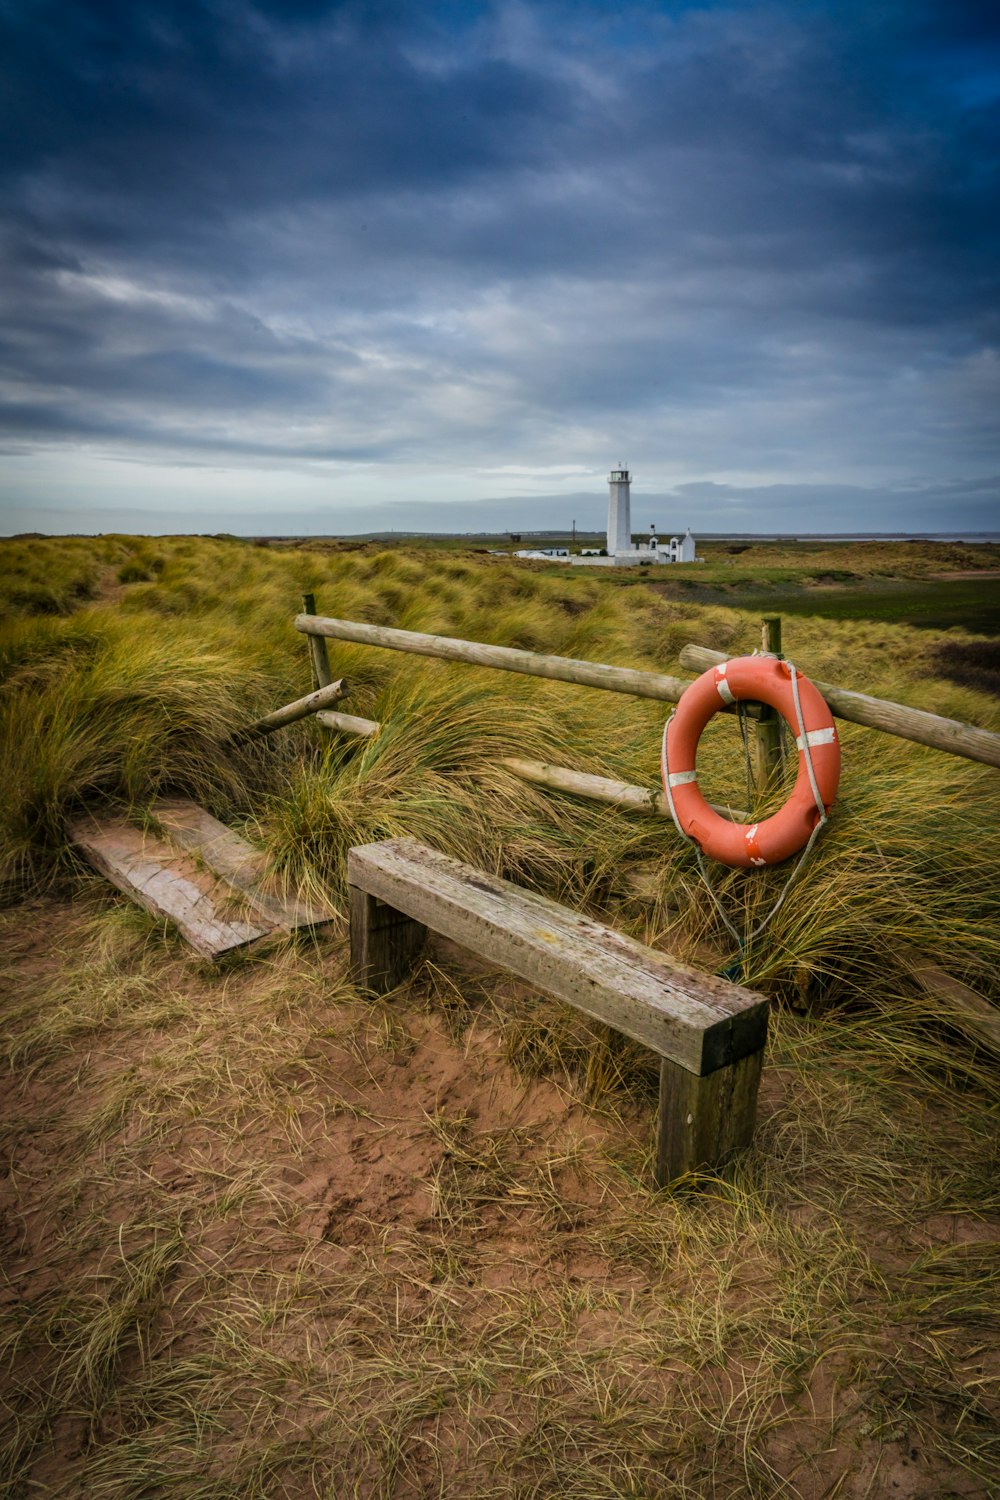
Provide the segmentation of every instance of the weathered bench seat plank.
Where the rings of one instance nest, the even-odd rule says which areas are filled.
[[[348,855],[348,883],[424,926],[449,937],[698,1075],[706,1075],[761,1049],[766,1039],[768,1004],[759,994],[695,969],[542,896],[476,870],[412,840],[401,838],[354,848]]]
[[[396,839],[350,849],[348,859],[351,911],[351,963],[355,981],[368,992],[383,993],[402,981],[412,966],[429,927],[652,1049],[660,1056],[660,1100],[655,1176],[661,1185],[705,1166],[715,1168],[752,1139],[768,1012],[764,997],[684,964],[549,899],[472,868],[410,839]]]

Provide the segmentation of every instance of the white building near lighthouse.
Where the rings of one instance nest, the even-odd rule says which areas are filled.
[[[689,527],[683,538],[671,537],[669,543],[663,545],[655,535],[637,545],[632,541],[630,502],[631,474],[623,464],[610,472],[606,556],[584,555],[570,559],[574,564],[593,566],[630,566],[697,561],[695,541]]]

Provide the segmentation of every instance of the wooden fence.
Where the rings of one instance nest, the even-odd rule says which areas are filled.
[[[342,689],[345,684],[335,684],[327,655],[327,639],[334,639],[592,687],[670,703],[678,701],[690,680],[667,675],[316,615],[312,596],[306,595],[305,612],[296,618],[295,627],[307,637],[316,688]],[[812,678],[835,717],[979,763],[1000,768],[1000,734]],[[528,782],[639,813],[669,818],[667,801],[659,787],[640,787],[517,756],[501,762],[511,773]],[[1000,1056],[1000,1019],[994,1006],[960,982],[915,954],[910,963],[919,988],[945,1007],[953,1023]],[[780,730],[775,713],[763,705],[746,705],[754,723],[758,785],[765,785],[780,759]],[[317,706],[316,719],[329,729],[366,737],[379,733],[379,723]],[[698,673],[727,658],[725,654],[689,643],[680,653],[681,665]],[[761,648],[777,655],[781,650],[780,619],[771,615],[762,622]],[[749,814],[737,808],[717,806],[717,810],[744,822]]]
[[[333,682],[324,641],[335,639],[486,668],[512,672],[675,704],[691,681],[670,675],[316,615],[308,612],[296,616],[294,627],[308,637],[314,673],[320,687]],[[1000,768],[1000,734],[886,700],[813,679],[836,717],[951,754]],[[683,666],[700,671],[726,659],[726,654],[687,644],[679,655]],[[758,737],[765,763],[772,762],[775,737],[768,716],[759,716]],[[325,712],[320,720],[329,726],[353,732],[374,733],[373,721],[358,721],[366,728],[352,731],[346,715]],[[775,634],[772,617],[764,622],[763,647],[773,649]],[[650,798],[642,788],[629,788],[628,793]],[[599,800],[618,801],[609,794]],[[572,790],[564,781],[559,789]],[[565,776],[579,775],[565,769]]]

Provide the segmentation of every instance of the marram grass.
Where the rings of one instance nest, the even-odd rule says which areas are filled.
[[[265,549],[223,540],[111,538],[8,543],[0,663],[3,1035],[8,1293],[0,1312],[4,1407],[0,1475],[12,1492],[213,1500],[500,1495],[508,1500],[879,1495],[989,1495],[999,1469],[995,1308],[1000,1266],[995,1061],[912,981],[914,954],[995,998],[1000,925],[998,773],[847,725],[841,802],[810,866],[771,925],[742,955],[742,975],[776,1000],[756,1143],[724,1173],[670,1194],[650,1188],[654,1071],[641,1051],[503,977],[435,959],[386,1002],[362,1004],[347,979],[342,941],[289,943],[265,960],[213,969],[195,961],[172,931],[112,894],[67,848],[66,824],[84,808],[113,808],[142,820],[159,793],[187,794],[267,847],[283,871],[343,907],[345,850],[353,843],[404,832],[589,911],[713,968],[733,962],[733,945],[671,825],[526,786],[501,765],[510,753],[655,786],[663,705],[331,642],[334,670],[352,683],[346,708],[383,724],[374,741],[335,739],[306,724],[233,751],[230,731],[309,687],[306,647],[290,624],[306,589],[329,614],[670,671],[688,639],[736,653],[756,645],[758,621],[733,609],[695,607],[651,589],[460,554]],[[996,701],[931,673],[932,643],[912,629],[786,620],[786,647],[807,673],[997,728]],[[714,872],[716,892],[740,930],[749,929],[779,896],[787,872]],[[719,797],[745,798],[738,727],[720,719],[703,740],[704,778]]]
[[[606,588],[587,575],[525,570],[499,560],[382,552],[286,554],[225,541],[105,539],[42,543],[52,581],[116,570],[108,603],[86,604],[67,617],[11,615],[0,640],[0,753],[7,787],[0,819],[0,878],[8,891],[30,890],[71,865],[64,827],[83,807],[114,806],[140,816],[161,792],[188,794],[225,819],[248,822],[292,880],[304,880],[341,905],[346,850],[351,844],[403,833],[569,900],[599,907],[622,895],[632,870],[657,868],[659,896],[629,918],[649,937],[681,905],[685,941],[713,943],[727,962],[739,955],[700,884],[689,851],[667,822],[616,815],[601,806],[527,787],[503,768],[505,755],[521,755],[654,786],[664,706],[611,694],[332,642],[335,669],[351,683],[350,709],[383,724],[373,741],[331,737],[306,724],[235,751],[226,739],[234,727],[308,687],[305,642],[290,626],[306,586],[332,614],[673,671],[677,651],[691,637],[734,653],[753,647],[755,623],[733,611],[687,607],[640,587]],[[874,975],[896,976],[914,950],[992,993],[1000,920],[1000,823],[994,771],[852,726],[841,726],[846,759],[841,802],[807,872],[764,935],[741,955],[745,978],[778,994],[827,1003],[865,1000]],[[987,725],[998,718],[989,698],[927,676],[928,647],[912,629],[795,620],[785,645],[807,671]],[[738,731],[731,720],[710,726],[699,759],[707,794],[745,803],[748,791]],[[715,871],[718,895],[739,931],[749,933],[780,896],[788,866],[758,876]],[[121,592],[116,579],[130,565],[150,575]],[[19,543],[18,568],[29,572],[30,546]]]

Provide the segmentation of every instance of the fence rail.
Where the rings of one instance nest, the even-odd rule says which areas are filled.
[[[306,635],[331,638],[424,656],[555,680],[667,702],[677,702],[688,685],[687,680],[663,674],[537,653],[530,651],[308,614],[299,614],[295,620],[295,628]]]
[[[330,682],[307,695],[284,706],[238,730],[230,737],[234,742],[268,735],[279,729],[330,708],[335,703],[348,695],[348,684],[342,679],[335,682]]]
[[[295,628],[310,638],[310,648],[318,638],[330,638],[423,656],[501,670],[672,703],[678,702],[691,680],[663,674],[453,638],[304,613],[295,617]],[[948,753],[1000,768],[1000,734],[885,700],[812,679],[837,717]],[[726,659],[726,654],[690,644],[680,654],[681,664],[699,672]],[[313,652],[314,671],[318,654]]]

